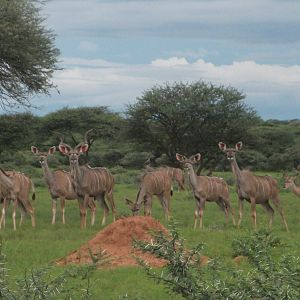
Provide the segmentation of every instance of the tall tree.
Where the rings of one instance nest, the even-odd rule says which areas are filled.
[[[57,67],[59,51],[54,45],[55,37],[52,31],[43,27],[44,18],[40,14],[43,1],[35,0],[0,0],[0,107],[11,110],[20,107],[32,107],[30,99],[34,94],[49,94],[49,90],[54,87],[52,80],[53,72],[59,68]]]
[[[172,85],[166,84],[162,86],[156,86],[144,92],[142,97],[138,98],[136,103],[128,106],[126,114],[128,122],[128,133],[130,137],[140,143],[144,143],[145,147],[158,155],[166,154],[170,160],[174,162],[176,152],[183,153],[188,155],[200,152],[203,158],[202,163],[202,167],[212,167],[221,159],[218,153],[217,144],[220,141],[227,141],[228,144],[233,143],[246,138],[248,128],[259,120],[255,111],[244,103],[245,95],[231,87],[216,86],[200,81],[193,83],[176,83]]]

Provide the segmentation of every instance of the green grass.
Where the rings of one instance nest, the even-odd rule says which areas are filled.
[[[60,208],[58,204],[57,220],[55,226],[51,225],[52,214],[51,209],[51,201],[47,189],[40,187],[37,191],[37,200],[33,203],[36,213],[37,228],[32,230],[30,221],[27,217],[24,225],[15,232],[12,230],[11,210],[7,213],[6,228],[0,232],[4,245],[10,277],[12,281],[23,276],[25,271],[44,266],[51,262],[68,254],[90,239],[103,228],[100,224],[102,213],[101,207],[97,206],[96,226],[89,226],[84,230],[80,229],[78,205],[76,201],[67,201],[66,206],[66,225],[61,224]],[[204,254],[210,257],[220,257],[229,263],[232,263],[232,255],[231,244],[234,238],[247,234],[252,231],[250,205],[246,202],[244,206],[245,210],[241,228],[237,229],[230,223],[224,227],[225,220],[224,215],[215,203],[206,203],[204,215],[204,229],[193,230],[195,201],[190,190],[178,192],[176,187],[171,202],[172,215],[177,224],[178,229],[185,241],[187,247],[193,246],[201,242],[205,243]],[[181,299],[181,297],[171,296],[163,286],[158,285],[145,275],[141,269],[136,267],[123,267],[118,269],[108,270],[96,270],[92,276],[92,288],[97,297],[94,299],[115,299],[126,294],[144,299]],[[286,233],[279,214],[275,213],[273,228],[273,233],[282,239],[283,245],[274,251],[274,255],[279,258],[282,253],[292,253],[300,257],[300,220],[299,216],[300,206],[300,199],[288,191],[281,190],[280,196],[290,231]],[[134,200],[138,187],[134,184],[117,184],[115,190],[115,200],[119,215],[129,215],[130,212],[123,198],[128,197]],[[166,226],[168,225],[163,216],[163,212],[158,200],[154,197],[152,214]],[[267,227],[268,220],[265,211],[257,205],[257,215],[258,229]],[[237,197],[235,193],[235,188],[231,185],[231,202],[237,217],[238,213]],[[63,267],[55,267],[55,273],[63,272]],[[230,177],[230,173],[220,175],[226,178]],[[273,174],[279,178],[281,174]],[[108,221],[112,222],[111,215]]]

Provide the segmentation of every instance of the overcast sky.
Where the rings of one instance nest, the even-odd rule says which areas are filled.
[[[104,105],[115,111],[123,111],[128,103],[134,103],[143,91],[157,84],[171,83],[176,81],[191,82],[202,80],[215,84],[235,87],[246,94],[246,103],[255,109],[263,119],[278,119],[282,120],[300,118],[300,0],[233,0],[137,1],[115,0],[110,1],[90,0],[52,0],[45,5],[43,12],[47,17],[45,25],[57,34],[56,43],[61,52],[61,65],[64,69],[55,73],[54,80],[61,94],[52,91],[51,97],[34,98],[34,102],[42,105],[41,109],[33,112],[41,115],[67,106],[71,107]]]

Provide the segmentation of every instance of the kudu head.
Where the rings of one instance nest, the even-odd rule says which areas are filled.
[[[179,161],[183,166],[183,167],[187,169],[192,168],[192,165],[198,162],[201,158],[201,154],[199,153],[196,154],[191,156],[192,157],[188,158],[186,156],[176,153],[176,157],[177,161]]]
[[[231,161],[235,160],[235,156],[237,151],[241,150],[243,144],[240,142],[236,143],[235,148],[227,148],[226,144],[222,142],[219,142],[218,145],[221,151],[223,151],[225,153],[228,160]]]
[[[296,176],[290,176],[286,174],[283,174],[284,182],[284,189],[288,189],[295,185],[295,184],[294,180],[298,177]]]
[[[79,157],[80,155],[85,153],[88,151],[89,147],[88,137],[89,133],[93,131],[93,129],[89,129],[85,134],[84,138],[84,142],[80,143],[74,148],[63,142],[63,136],[60,137],[60,143],[58,147],[60,152],[64,155],[68,156],[69,157],[70,167],[73,168],[79,165]]]
[[[70,146],[69,145],[62,142],[61,142],[58,147],[60,152],[64,155],[65,155],[69,157],[70,167],[73,168],[78,165],[79,156],[84,153],[88,150],[88,144],[82,143],[78,144],[74,149]]]
[[[38,157],[39,163],[40,161],[41,166],[43,166],[47,163],[47,159],[48,155],[52,155],[56,151],[56,147],[54,146],[50,148],[49,148],[47,152],[40,152],[38,148],[34,146],[31,146],[31,152]]]
[[[132,213],[135,217],[136,214],[137,216],[140,209],[140,206],[138,204],[127,198],[125,198],[125,201],[126,203],[129,207],[132,212]]]

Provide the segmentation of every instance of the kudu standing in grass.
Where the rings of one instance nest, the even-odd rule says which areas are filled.
[[[243,200],[247,201],[251,204],[252,216],[252,223],[254,228],[256,229],[256,204],[261,204],[270,216],[269,223],[269,227],[271,228],[273,221],[274,211],[269,202],[270,199],[274,204],[279,212],[281,216],[286,229],[288,232],[288,227],[287,223],[285,219],[284,213],[280,203],[279,194],[279,190],[277,181],[270,176],[259,176],[253,175],[250,171],[246,170],[240,170],[235,157],[237,151],[241,150],[242,146],[242,142],[238,142],[234,148],[227,148],[225,143],[219,142],[219,146],[220,150],[224,152],[231,165],[232,171],[234,175],[236,183],[237,192],[239,200],[239,215],[238,226],[240,226],[241,221],[243,213]]]
[[[100,167],[92,168],[87,165],[79,166],[79,156],[88,151],[87,137],[88,131],[85,135],[85,142],[77,145],[74,149],[70,146],[62,142],[59,145],[59,149],[61,153],[69,157],[72,181],[73,181],[74,188],[79,200],[81,223],[81,228],[86,228],[86,209],[90,196],[98,200],[104,212],[102,220],[102,225],[106,223],[106,218],[109,212],[108,206],[105,200],[105,196],[107,197],[113,216],[113,221],[115,221],[115,205],[113,197],[114,178],[110,172],[105,168]]]
[[[292,176],[284,175],[284,188],[286,189],[290,189],[294,194],[300,198],[300,186],[297,186],[294,181],[297,177],[298,176]]]
[[[163,208],[165,217],[168,221],[170,210],[170,199],[172,194],[171,185],[171,179],[164,170],[153,170],[153,171],[145,173],[142,178],[139,186],[139,190],[137,194],[136,201],[134,202],[126,198],[126,202],[130,207],[134,215],[138,214],[141,205],[144,205],[144,215],[151,216],[152,212],[152,199],[153,195],[157,196]]]
[[[51,171],[48,165],[48,156],[53,155],[56,150],[55,146],[51,147],[47,152],[40,152],[38,148],[34,146],[31,146],[31,150],[33,154],[37,156],[43,171],[44,178],[51,196],[52,202],[52,224],[55,224],[56,216],[57,199],[60,199],[61,211],[62,219],[62,223],[65,224],[65,200],[74,200],[78,199],[77,195],[73,187],[72,180],[70,172],[68,172],[61,170]],[[87,204],[91,211],[91,225],[94,225],[95,219],[96,206],[93,199],[89,199],[88,204]]]
[[[13,215],[12,213],[14,231],[16,228],[16,211],[17,207],[20,208],[21,217],[19,226],[21,226],[24,216],[26,213],[30,215],[32,224],[32,227],[35,227],[35,219],[34,210],[29,200],[30,189],[32,192],[32,200],[36,199],[35,198],[35,190],[34,185],[30,178],[22,173],[13,171],[4,171],[0,168],[0,186],[1,196],[3,201],[2,212],[0,222],[0,228],[5,226],[5,219],[6,211],[11,201],[13,202]]]
[[[172,179],[170,180],[176,181],[181,191],[185,190],[185,185],[184,187],[185,182],[183,170],[179,168],[166,166],[157,168],[152,167],[151,164],[151,160],[149,159],[148,158],[144,164],[144,165],[146,172],[150,172],[156,170],[162,170],[166,171],[167,175]]]
[[[184,156],[177,153],[175,158],[181,163],[188,169],[189,179],[196,201],[196,207],[194,213],[194,229],[196,229],[198,220],[199,218],[199,225],[201,229],[203,226],[203,217],[205,205],[206,202],[216,202],[219,207],[221,208],[225,215],[226,219],[226,223],[228,223],[228,216],[231,212],[232,220],[233,224],[235,225],[234,213],[231,207],[229,197],[229,191],[227,183],[221,178],[216,177],[202,176],[197,176],[193,168],[193,164],[197,163],[201,158],[200,152],[190,157],[189,159]]]

